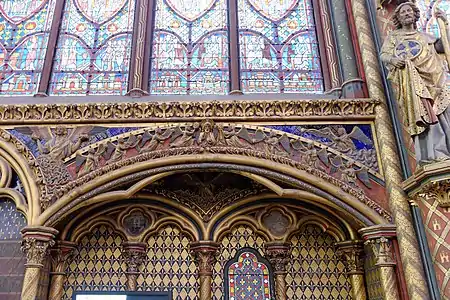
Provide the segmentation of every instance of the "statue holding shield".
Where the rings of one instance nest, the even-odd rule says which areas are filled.
[[[427,33],[418,31],[416,24],[420,17],[420,12],[414,2],[404,2],[397,7],[394,13],[394,23],[397,29],[392,31],[384,42],[381,53],[381,58],[389,70],[389,78],[397,87],[397,97],[406,123],[407,129],[414,141],[417,161],[422,164],[429,163],[436,161],[450,159],[450,91],[447,80],[447,74],[450,57],[448,23],[445,15],[439,8],[435,12],[435,16],[441,28],[441,38],[437,38]],[[445,54],[444,59],[439,53]]]

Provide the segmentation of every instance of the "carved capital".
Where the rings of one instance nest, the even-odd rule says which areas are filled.
[[[391,267],[396,265],[394,258],[393,260],[392,246],[391,242],[388,238],[384,237],[380,237],[380,238],[369,240],[367,240],[364,244],[370,246],[376,258],[376,266],[386,266]]]
[[[286,274],[286,266],[290,259],[291,253],[291,247],[290,243],[274,242],[266,242],[264,250],[265,256],[270,262],[275,274]]]
[[[193,255],[198,266],[199,270],[199,276],[211,276],[213,272],[213,268],[216,261],[216,257],[217,251],[219,247],[219,244],[214,242],[208,241],[202,241],[198,242],[192,243],[190,248]]]
[[[430,199],[437,201],[439,206],[445,208],[450,208],[450,179],[446,179],[444,180],[431,182],[423,186],[422,190],[418,193],[417,193],[415,197],[416,201],[421,198]]]
[[[146,256],[146,249],[147,245],[145,243],[135,242],[124,242],[122,245],[123,252],[122,253],[126,260],[127,268],[127,274],[135,274],[139,273],[139,268],[143,263]]]
[[[75,252],[76,244],[72,242],[66,241],[57,241],[56,246],[50,250],[51,258],[51,274],[56,275],[65,275],[65,270],[68,263],[72,258]]]
[[[52,228],[47,227],[35,226],[29,226],[22,229],[21,232],[23,237],[21,249],[25,254],[27,259],[26,267],[35,268],[42,268],[44,264],[45,260],[48,256],[50,252],[50,248],[55,244],[54,240],[53,240],[58,233],[58,231]]]
[[[348,275],[360,274],[364,274],[364,263],[363,256],[364,252],[363,245],[362,241],[353,240],[351,241],[347,241],[336,243],[337,250],[337,254],[342,257],[347,268]]]

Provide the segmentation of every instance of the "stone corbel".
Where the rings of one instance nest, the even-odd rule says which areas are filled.
[[[275,277],[275,287],[276,299],[283,300],[287,300],[286,274],[286,267],[291,257],[291,244],[282,242],[275,241],[266,243],[264,250],[266,259],[271,263]]]
[[[122,250],[123,248],[122,254],[125,258],[125,261],[127,265],[127,269],[126,273],[127,277],[127,286],[129,291],[136,291],[137,287],[137,278],[139,274],[139,268],[142,264],[146,256],[146,249],[147,245],[145,243],[135,242],[122,242]]]
[[[446,208],[450,208],[450,161],[443,161],[422,166],[409,178],[403,183],[403,187],[410,199],[411,204],[416,205],[423,199],[431,199],[437,202],[440,207]]]

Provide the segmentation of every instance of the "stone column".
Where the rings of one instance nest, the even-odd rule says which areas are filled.
[[[69,263],[73,256],[76,245],[75,243],[67,241],[58,241],[55,247],[50,250],[51,258],[51,278],[49,300],[61,300],[63,296],[64,290],[63,290],[65,279],[66,281],[66,275],[65,271]]]
[[[347,241],[341,242],[336,244],[337,250],[337,254],[342,257],[347,268],[347,273],[349,276],[352,286],[352,298],[355,300],[366,300],[366,290],[364,278],[364,262],[362,258],[362,254],[364,253],[363,245],[362,241],[353,240],[351,241]]]
[[[36,300],[39,292],[39,285],[41,270],[44,266],[44,262],[48,257],[51,247],[55,244],[54,239],[58,232],[58,231],[52,228],[40,226],[27,226],[21,230],[23,238],[21,250],[22,249],[26,255],[25,273],[21,297],[22,300]]]
[[[127,274],[127,287],[128,291],[137,291],[137,278],[139,274],[139,268],[142,264],[146,256],[146,250],[147,244],[139,242],[123,242],[122,245],[123,250],[122,253],[126,260],[127,268],[126,276]]]
[[[376,259],[376,264],[374,265],[378,268],[381,280],[382,287],[384,294],[384,299],[388,300],[393,299],[399,299],[399,295],[396,274],[395,270],[396,268],[396,263],[393,257],[392,245],[390,240],[395,236],[395,226],[391,225],[387,225],[385,226],[375,226],[368,228],[364,228],[359,231],[365,241],[364,244],[370,247],[371,250]],[[416,251],[415,249],[411,249],[411,251]]]
[[[277,300],[287,300],[286,273],[286,266],[290,259],[291,255],[291,244],[282,242],[275,241],[273,242],[269,242],[265,244],[265,256],[271,264],[274,273],[275,285],[275,292]]]
[[[198,266],[198,273],[200,284],[199,300],[212,300],[212,278],[214,263],[215,265],[217,251],[219,247],[219,244],[211,241],[202,241],[191,243],[190,248]]]

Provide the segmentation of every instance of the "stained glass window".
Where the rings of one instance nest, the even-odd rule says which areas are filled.
[[[0,7],[0,95],[4,96],[25,95],[31,95],[37,92],[37,90],[46,53],[49,32],[51,29],[55,5],[55,0],[0,0]]]
[[[228,59],[227,8],[227,0],[157,0],[155,15],[155,27],[151,63],[150,94],[224,94],[228,92],[229,73],[228,68]]]
[[[228,266],[227,271],[227,279],[228,299],[237,300],[245,300],[249,299],[258,300],[272,300],[271,285],[268,266],[258,258],[256,254],[252,251],[241,251],[238,255],[237,259]]]
[[[131,46],[135,7],[135,0],[66,0],[56,53],[54,58],[53,71],[49,91],[50,95],[80,95],[84,94],[101,95],[124,95],[127,91],[128,76],[131,52]]]
[[[319,55],[318,42],[315,29],[313,10],[311,0],[238,0],[239,37],[240,49],[240,59],[242,90],[247,93],[265,93],[269,92],[278,93],[320,93],[324,90]]]

